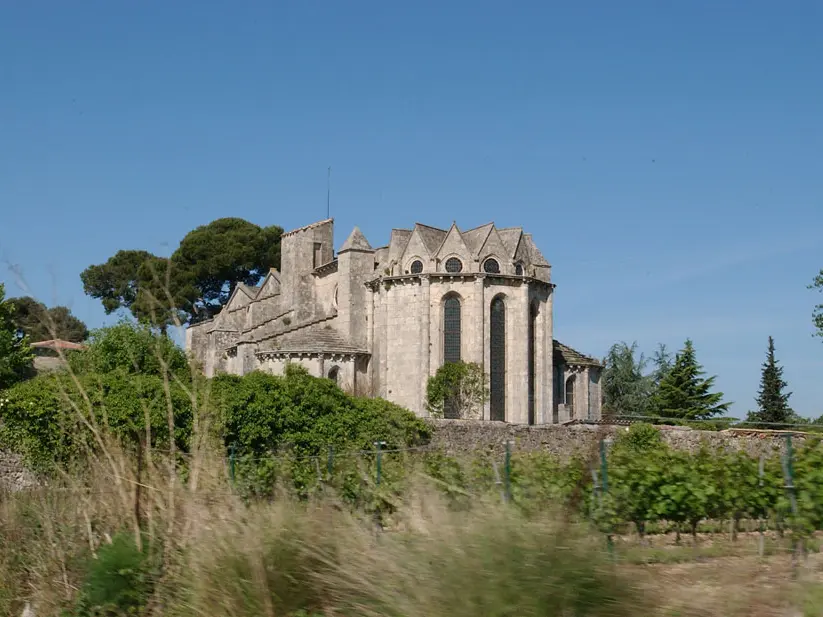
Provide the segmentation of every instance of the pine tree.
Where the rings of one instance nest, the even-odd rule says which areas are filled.
[[[783,369],[777,362],[775,358],[773,337],[768,338],[768,347],[767,358],[762,367],[761,383],[756,400],[758,407],[757,411],[749,413],[749,420],[754,422],[769,423],[787,423],[791,421],[794,414],[788,403],[791,392],[783,392],[788,383],[782,379]]]
[[[711,392],[716,376],[704,377],[703,367],[697,362],[692,340],[687,339],[684,348],[677,353],[670,369],[663,375],[654,398],[654,405],[658,414],[662,417],[696,420],[709,418],[726,412],[731,403],[722,403],[723,392]]]

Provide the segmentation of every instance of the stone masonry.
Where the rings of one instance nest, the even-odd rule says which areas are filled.
[[[528,234],[519,228],[498,228],[492,223],[462,232],[455,224],[446,231],[417,223],[412,229],[392,229],[389,244],[374,249],[356,227],[336,255],[333,246],[333,222],[330,218],[284,234],[281,242],[282,272],[272,269],[257,288],[238,284],[226,306],[214,319],[187,328],[186,346],[209,377],[221,371],[240,375],[257,369],[280,375],[291,362],[305,366],[315,376],[331,378],[354,393],[382,396],[425,417],[426,382],[446,361],[478,362],[490,380],[491,399],[483,411],[483,419],[530,425],[563,423],[570,420],[600,419],[600,362],[553,340],[554,285],[551,281],[551,267]]]

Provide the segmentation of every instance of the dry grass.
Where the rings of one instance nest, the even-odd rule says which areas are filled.
[[[498,501],[476,501],[469,510],[451,510],[430,485],[421,484],[408,491],[394,518],[392,533],[378,532],[372,520],[348,509],[329,491],[307,504],[281,494],[272,502],[245,505],[230,488],[223,458],[205,436],[209,434],[205,416],[195,418],[195,433],[184,470],[168,463],[180,453],[148,451],[130,456],[108,437],[88,409],[77,407],[77,414],[96,438],[97,450],[81,475],[66,475],[47,487],[0,497],[0,615],[20,615],[28,601],[40,617],[89,616],[77,603],[89,591],[90,563],[100,562],[112,539],[126,537],[141,554],[149,555],[148,592],[137,615],[181,617],[313,617],[317,616],[380,617],[573,617],[686,616],[749,617],[784,616],[808,599],[807,615],[814,615],[817,588],[792,582],[788,556],[779,555],[764,561],[748,557],[656,566],[613,563],[604,549],[603,538],[580,523],[571,523],[557,512],[526,518]],[[818,577],[816,556],[806,578],[812,582]],[[106,582],[96,581],[98,597]]]

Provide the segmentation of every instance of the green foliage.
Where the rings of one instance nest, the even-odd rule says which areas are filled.
[[[283,377],[256,372],[243,376],[221,375],[213,379],[211,385],[212,402],[223,422],[223,437],[227,446],[235,444],[241,453],[259,456],[275,452],[299,455],[325,455],[330,445],[338,452],[354,449],[373,449],[375,440],[386,441],[386,449],[420,444],[428,439],[430,428],[412,413],[388,401],[350,396],[329,380],[312,377],[302,370],[291,367]]]
[[[56,306],[49,309],[42,303],[28,296],[8,300],[13,310],[13,321],[16,327],[24,333],[33,342],[55,339],[65,340],[78,343],[84,341],[88,335],[88,330],[85,324],[71,313],[70,309],[64,306]]]
[[[5,286],[0,282],[0,391],[34,375],[33,362],[33,352],[29,344],[29,339],[19,332],[14,320],[15,308],[11,301],[5,300]]]
[[[79,373],[106,373],[118,371],[128,374],[140,374],[160,376],[169,373],[189,374],[188,362],[184,351],[166,336],[157,334],[148,326],[124,321],[116,325],[92,331],[85,351],[71,355],[69,362],[73,369]]]
[[[93,331],[86,350],[70,353],[67,359],[75,377],[66,373],[44,374],[8,389],[3,395],[0,410],[0,443],[23,456],[37,470],[47,470],[56,465],[68,465],[77,459],[81,453],[97,447],[90,427],[105,428],[125,444],[146,443],[147,437],[153,447],[166,448],[171,444],[168,425],[169,405],[173,411],[175,427],[174,442],[178,449],[185,451],[188,447],[193,421],[192,400],[187,390],[192,380],[185,353],[168,338],[153,331],[147,326],[126,322]]]
[[[225,305],[238,283],[254,285],[273,267],[280,267],[280,240],[283,230],[279,226],[261,227],[239,218],[221,218],[203,226],[198,227],[185,236],[171,258],[173,263],[187,273],[198,292],[193,314],[194,320],[210,317]]]
[[[167,448],[170,443],[167,417],[169,400],[174,412],[175,432],[174,439],[178,449],[187,451],[192,427],[192,404],[188,394],[178,383],[169,383],[167,396],[165,385],[159,375],[129,375],[119,370],[108,373],[90,373],[79,375],[79,385],[66,374],[46,374],[16,385],[5,392],[0,405],[0,445],[24,456],[29,465],[39,471],[50,471],[54,465],[68,466],[78,461],[81,454],[98,448],[88,425],[104,427],[126,444],[144,443],[148,422],[151,444],[156,448]]]
[[[815,305],[812,318],[814,326],[817,330],[817,335],[823,337],[823,303]],[[815,289],[823,294],[823,269],[821,269],[809,287],[809,289]]]
[[[114,536],[110,544],[105,544],[100,547],[96,559],[89,559],[86,573],[72,617],[121,617],[142,614],[142,610],[147,604],[154,587],[156,565],[146,553],[139,551],[132,536],[122,532]]]
[[[768,338],[768,347],[767,358],[762,367],[761,383],[757,399],[758,409],[754,412],[750,412],[747,419],[751,422],[760,423],[787,423],[792,422],[794,414],[788,403],[791,392],[783,392],[788,383],[782,378],[783,368],[777,362],[775,358],[773,337]]]
[[[645,455],[651,452],[660,450],[666,447],[663,441],[659,430],[652,425],[647,423],[634,423],[626,431],[619,434],[615,441],[614,452],[620,453],[625,450],[628,456],[632,457]]]
[[[691,340],[687,340],[684,347],[676,356],[673,364],[662,379],[654,398],[654,407],[659,416],[679,419],[696,420],[707,419],[727,411],[730,403],[722,403],[723,394],[719,392],[711,392],[716,377],[703,378],[704,372],[696,359],[694,347]]]
[[[482,415],[483,407],[489,397],[489,392],[486,377],[481,366],[476,363],[455,362],[443,364],[436,373],[427,380],[427,409],[432,417],[438,418],[447,417],[452,418],[479,419]]]
[[[653,398],[662,380],[671,368],[671,361],[665,345],[660,344],[651,361],[654,369],[648,373],[644,372],[650,361],[641,353],[637,356],[637,344],[628,345],[625,341],[612,345],[605,360],[605,367],[602,381],[603,409],[605,414],[642,416],[653,415],[656,411],[653,405]]]
[[[276,226],[262,228],[240,218],[222,218],[189,232],[170,258],[159,257],[143,250],[120,250],[103,264],[89,266],[81,275],[85,293],[101,300],[107,314],[123,309],[128,310],[139,321],[164,328],[178,320],[182,323],[199,321],[212,316],[224,306],[238,282],[254,285],[273,267],[279,267],[281,228]]]
[[[606,366],[603,373],[602,384],[604,400],[604,412],[617,415],[647,415],[649,411],[649,404],[652,382],[651,377],[644,374],[647,361],[642,353],[636,358],[637,346],[636,342],[630,346],[624,342],[615,344],[610,348],[605,361]]]

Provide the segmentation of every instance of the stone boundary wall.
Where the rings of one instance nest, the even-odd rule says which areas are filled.
[[[37,484],[37,480],[35,476],[25,468],[20,458],[14,454],[0,450],[0,492],[7,491],[17,491],[32,487]]]
[[[544,451],[564,459],[580,454],[596,455],[599,440],[604,437],[614,437],[628,428],[615,426],[574,425],[569,426],[555,425],[534,426],[516,425],[501,422],[461,420],[427,420],[434,428],[431,444],[434,449],[453,455],[483,452],[503,456],[506,440],[512,441],[512,452]],[[675,448],[695,451],[704,443],[714,448],[743,450],[755,457],[783,450],[785,446],[785,432],[760,430],[732,429],[721,431],[704,431],[681,427],[659,426],[665,442]],[[15,491],[37,485],[36,477],[25,468],[18,456],[0,450],[0,491]],[[803,434],[794,433],[793,442],[799,447],[808,438]]]
[[[559,425],[528,426],[508,424],[501,422],[462,420],[428,420],[433,427],[432,448],[454,455],[482,452],[488,452],[503,455],[506,440],[512,441],[512,451],[545,451],[562,458],[569,458],[575,454],[596,453],[599,440],[604,437],[614,437],[628,428],[621,426],[576,425]],[[664,441],[674,448],[695,451],[704,443],[713,448],[743,450],[756,458],[762,453],[768,454],[785,449],[785,432],[764,430],[732,429],[720,431],[703,431],[685,427],[659,426]],[[803,434],[794,433],[793,443],[800,447],[807,437]]]

